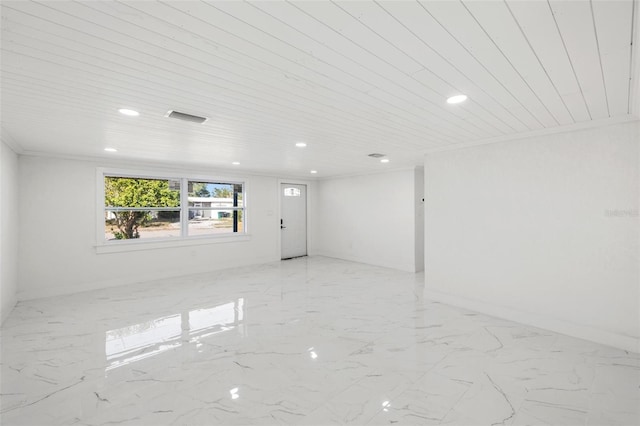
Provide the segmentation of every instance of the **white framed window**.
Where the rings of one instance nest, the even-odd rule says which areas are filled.
[[[230,237],[246,235],[245,182],[214,178],[193,177],[170,174],[137,173],[104,169],[98,169],[99,228],[98,237],[98,245],[106,246],[127,245],[144,242],[185,241],[206,238]]]
[[[188,218],[187,235],[206,235],[244,232],[244,183],[233,183],[214,180],[205,181],[199,180],[188,180],[187,186],[188,192]]]

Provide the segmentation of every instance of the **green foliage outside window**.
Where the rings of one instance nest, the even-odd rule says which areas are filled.
[[[165,180],[110,177],[105,177],[105,207],[112,207],[180,207],[180,191],[169,189],[169,182]],[[113,211],[114,219],[114,224],[119,230],[113,233],[116,239],[130,239],[139,238],[138,228],[149,223],[152,218],[150,212],[142,211]],[[173,212],[158,212],[164,214],[176,214]]]
[[[219,198],[232,198],[233,194],[231,190],[227,188],[222,188],[216,187],[214,190],[214,197]]]
[[[211,194],[207,188],[207,183],[197,182],[195,182],[191,185],[193,185],[193,194],[198,197],[210,197]]]

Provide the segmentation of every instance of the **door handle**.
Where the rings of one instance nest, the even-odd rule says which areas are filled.
[[[283,225],[283,219],[280,220],[281,224],[280,222],[281,226],[281,229],[285,229],[287,227]]]

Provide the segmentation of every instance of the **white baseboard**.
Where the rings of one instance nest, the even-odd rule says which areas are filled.
[[[388,262],[382,260],[370,259],[337,252],[327,251],[322,251],[314,250],[313,255],[326,257],[360,263],[392,269],[408,272],[416,272],[414,264],[404,264]]]
[[[49,285],[45,287],[18,292],[18,301],[23,301],[49,297],[66,295],[126,285],[130,285],[143,282],[194,275],[210,272],[239,267],[263,264],[280,261],[279,259],[271,257],[254,258],[249,261],[232,262],[219,265],[212,265],[210,264],[200,268],[190,268],[188,272],[183,270],[177,269],[171,272],[154,272],[112,279],[82,283],[82,285]]]
[[[14,308],[17,302],[17,298],[15,297],[9,301],[9,303],[4,306],[0,311],[0,325],[2,324],[12,311]]]
[[[456,295],[441,292],[433,289],[425,288],[424,295],[426,299],[451,305],[520,323],[529,325],[601,344],[636,353],[640,353],[640,338],[623,335],[587,326],[575,324],[570,322],[514,309]]]

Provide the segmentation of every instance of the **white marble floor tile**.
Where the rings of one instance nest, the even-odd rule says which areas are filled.
[[[252,267],[227,270],[19,303],[1,330],[0,424],[5,425],[167,425],[324,424],[599,425],[640,425],[640,356],[630,353],[426,300],[423,296],[423,276],[318,256]]]

